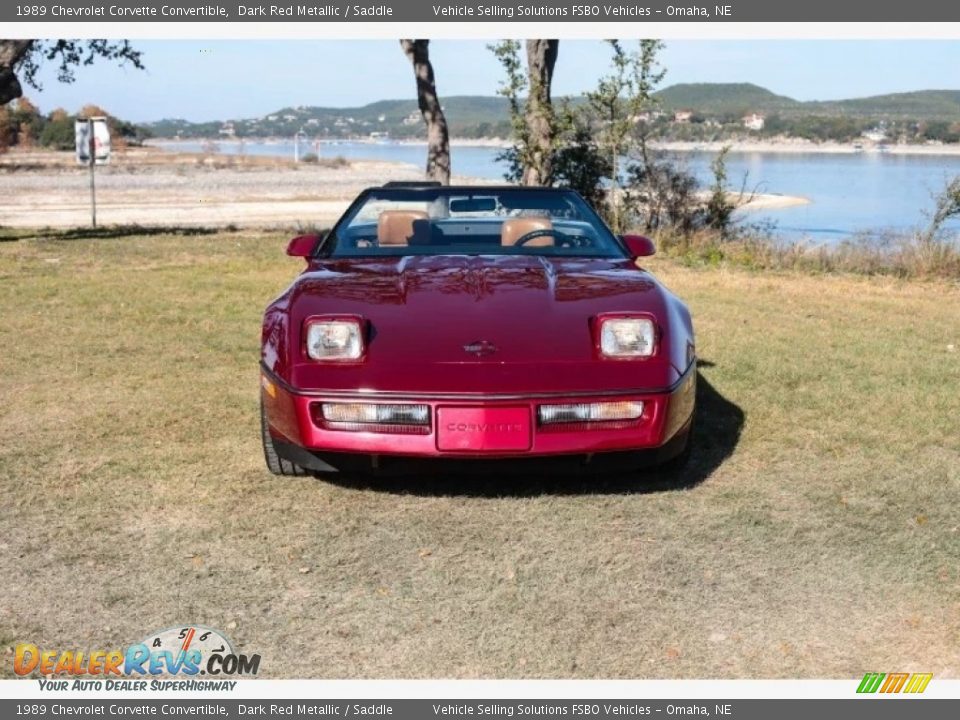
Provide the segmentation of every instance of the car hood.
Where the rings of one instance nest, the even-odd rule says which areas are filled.
[[[643,311],[664,319],[667,293],[653,278],[626,259],[572,259],[531,256],[410,256],[384,259],[344,259],[315,262],[292,286],[289,302],[292,333],[297,333],[307,316],[327,314],[357,314],[370,322],[368,353],[363,364],[330,366],[297,359],[292,365],[294,387],[306,389],[349,390],[360,388],[385,392],[479,394],[618,390],[667,387],[679,376],[664,354],[645,361],[598,360],[590,324],[598,312]]]

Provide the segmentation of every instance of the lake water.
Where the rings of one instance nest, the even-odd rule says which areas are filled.
[[[812,202],[802,206],[742,214],[749,221],[772,221],[782,235],[828,241],[848,237],[862,231],[894,230],[906,231],[926,224],[925,214],[933,208],[932,195],[940,190],[948,179],[960,175],[960,156],[899,155],[875,152],[851,154],[784,153],[751,153],[730,153],[728,160],[728,178],[733,189],[738,189],[745,178],[747,188],[759,192],[805,197]],[[317,152],[321,157],[384,160],[422,166],[425,159],[425,145],[417,144],[344,142],[330,143],[300,142],[300,153]],[[454,174],[489,179],[503,179],[504,165],[496,161],[497,147],[454,146],[451,151]],[[228,154],[242,153],[294,158],[293,141],[274,142],[217,143],[218,152]],[[709,182],[711,153],[674,153],[675,158],[705,183]],[[156,145],[186,152],[199,152],[204,148],[201,142],[179,141]],[[960,230],[959,221],[950,227]]]

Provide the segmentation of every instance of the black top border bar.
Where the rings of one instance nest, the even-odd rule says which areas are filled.
[[[909,3],[886,0],[856,0],[840,3],[835,0],[806,0],[801,3],[764,0],[722,0],[718,3],[678,4],[659,2],[623,2],[575,3],[562,0],[462,0],[451,2],[436,0],[370,0],[358,3],[340,2],[321,3],[305,2],[242,3],[231,0],[192,1],[188,0],[28,0],[21,2],[15,1],[0,4],[0,23],[47,22],[67,23],[74,22],[210,22],[354,23],[371,22],[568,22],[573,23],[596,22],[855,22],[960,22],[960,3],[949,3],[942,0],[913,0]]]

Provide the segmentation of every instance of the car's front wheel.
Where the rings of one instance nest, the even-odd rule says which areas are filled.
[[[689,464],[692,452],[692,440],[695,416],[695,409],[687,424],[686,429],[682,430],[680,435],[671,442],[675,443],[673,450],[674,454],[666,460],[659,464],[659,469],[666,474],[677,474],[682,472]]]
[[[270,433],[264,405],[261,399],[260,410],[262,441],[265,461],[268,469],[272,474],[280,476],[305,476],[310,474],[308,470],[290,461],[283,458],[277,453],[273,438]]]

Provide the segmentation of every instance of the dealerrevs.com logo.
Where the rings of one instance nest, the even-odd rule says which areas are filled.
[[[259,654],[249,655],[235,652],[229,639],[218,630],[198,625],[185,625],[151,633],[141,641],[125,648],[109,649],[45,649],[30,643],[16,644],[14,655],[14,671],[17,676],[42,676],[45,689],[62,690],[73,689],[146,690],[146,680],[133,683],[116,678],[187,677],[206,676],[214,678],[257,675],[261,658]],[[217,689],[212,683],[192,683],[190,687],[172,687],[168,689]],[[67,676],[74,681],[52,679]]]

